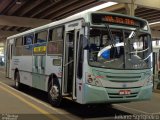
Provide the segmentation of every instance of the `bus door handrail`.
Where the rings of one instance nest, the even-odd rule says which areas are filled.
[[[71,61],[67,63],[64,65],[62,66],[64,67],[72,63],[74,60],[71,60]]]

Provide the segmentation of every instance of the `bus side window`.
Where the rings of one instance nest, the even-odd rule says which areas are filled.
[[[15,41],[16,41],[15,44],[15,48],[14,55],[17,56],[22,56],[23,52],[22,53],[23,49],[23,37],[18,37],[20,38],[16,38]]]
[[[23,55],[32,55],[32,47],[34,36],[34,34],[32,34],[24,36],[24,42],[23,51]]]
[[[43,32],[36,33],[35,42],[33,43],[42,43],[47,41],[47,33],[49,32],[45,31],[41,31]]]
[[[35,35],[31,34],[24,37],[24,45],[29,45],[33,43],[33,40],[34,36]]]
[[[62,54],[63,50],[63,27],[59,27],[51,29],[49,31],[49,39],[48,42],[49,40],[47,47],[47,53],[50,54]]]
[[[46,30],[42,31],[41,31],[35,34],[34,45],[33,44],[34,49],[33,47],[33,53],[36,54],[46,54],[46,46],[48,31]]]

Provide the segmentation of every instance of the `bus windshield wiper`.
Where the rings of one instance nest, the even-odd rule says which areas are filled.
[[[132,30],[127,39],[126,37],[125,39],[128,40],[126,39],[131,40],[135,40],[139,34],[139,29],[141,28],[138,27],[136,28],[134,29],[136,30]]]
[[[112,33],[108,24],[105,24],[106,29],[107,28],[111,42],[111,48],[112,48],[116,47],[114,45],[114,39],[112,35]],[[116,53],[116,49],[115,51],[114,49],[113,58],[115,58]]]
[[[130,34],[128,38],[126,38],[124,37],[125,40],[124,40],[126,44],[126,46],[129,46],[130,45],[130,41],[138,42],[138,39],[135,38],[137,38],[139,34],[139,30],[140,28],[138,26],[136,29],[135,27],[135,31],[134,29]],[[128,49],[128,51],[124,53],[127,54],[137,53],[137,49],[135,52],[130,52],[132,51]]]

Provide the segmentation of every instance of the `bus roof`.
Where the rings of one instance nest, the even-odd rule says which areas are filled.
[[[17,37],[18,37],[31,33],[41,30],[51,27],[66,23],[71,21],[83,18],[84,19],[87,21],[89,19],[89,15],[92,13],[97,13],[106,14],[117,15],[126,17],[130,18],[134,18],[141,21],[147,22],[146,20],[136,17],[126,15],[117,13],[107,12],[88,12],[86,13],[79,13],[68,17],[54,22],[52,22],[48,24],[38,27],[32,29],[24,32],[20,33],[7,37],[7,39],[11,39]]]
[[[38,27],[32,29],[21,33],[17,34],[7,37],[7,39],[9,39],[17,37],[22,36],[26,34],[33,33],[33,32],[48,28],[54,26],[61,25],[59,24],[67,23],[67,22],[82,18],[83,18],[89,14],[82,14],[78,15],[80,14],[76,14],[72,16],[69,16],[69,17],[53,22],[52,22],[48,24]]]

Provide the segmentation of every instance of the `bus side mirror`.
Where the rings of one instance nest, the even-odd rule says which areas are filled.
[[[80,43],[83,48],[84,49],[88,49],[88,40],[85,36],[81,34],[80,37]]]

